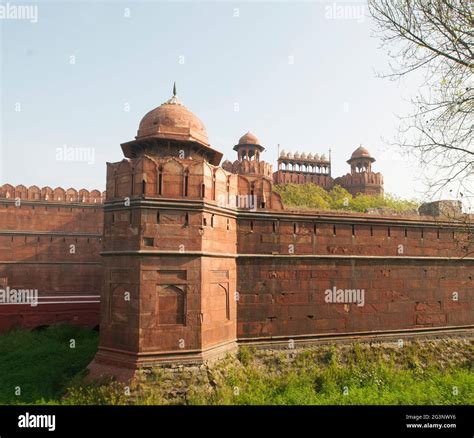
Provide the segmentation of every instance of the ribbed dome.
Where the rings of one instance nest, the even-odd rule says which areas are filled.
[[[188,141],[193,141],[207,146],[209,145],[207,132],[205,127],[201,120],[179,102],[179,101],[174,93],[173,97],[163,104],[147,113],[141,120],[136,138],[141,139],[148,137]]]
[[[248,131],[247,133],[242,136],[239,140],[238,144],[241,145],[249,144],[254,145],[258,145],[260,144],[258,138],[253,134]]]

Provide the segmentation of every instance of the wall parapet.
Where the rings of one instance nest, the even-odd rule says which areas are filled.
[[[10,184],[3,184],[0,188],[0,199],[7,199],[14,200],[16,199],[32,201],[40,201],[68,203],[102,204],[105,199],[105,190],[104,192],[94,189],[90,191],[83,188],[79,190],[72,188],[64,189],[61,187],[52,188],[47,186],[40,189],[39,187],[34,185],[27,187],[23,185],[14,186]]]

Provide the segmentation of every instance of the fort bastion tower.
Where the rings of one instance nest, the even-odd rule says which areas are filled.
[[[227,160],[221,165],[224,169],[230,172],[245,175],[250,178],[253,174],[258,179],[261,175],[271,182],[272,178],[272,165],[262,160],[261,159],[261,154],[265,151],[264,147],[260,145],[258,138],[250,132],[248,132],[239,139],[239,143],[232,148],[237,152],[237,160],[233,162]]]
[[[372,163],[376,161],[365,147],[360,146],[352,153],[351,157],[347,162],[351,167],[351,172],[334,180],[334,184],[340,185],[345,188],[354,196],[360,193],[383,196],[384,192],[383,183],[383,176],[379,173],[372,172]]]
[[[107,195],[104,206],[104,238],[103,242],[104,280],[101,298],[101,336],[98,354],[90,367],[92,374],[119,374],[112,369],[123,370],[166,362],[199,362],[223,354],[236,347],[236,255],[237,241],[235,200],[238,195],[255,197],[258,209],[281,207],[278,196],[271,193],[271,167],[263,166],[265,175],[258,176],[257,170],[251,179],[225,171],[219,164],[223,155],[211,147],[203,123],[178,100],[175,88],[172,98],[148,113],[141,120],[136,138],[121,145],[125,158],[119,163],[107,163]]]

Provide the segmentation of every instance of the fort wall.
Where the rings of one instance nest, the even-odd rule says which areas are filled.
[[[0,205],[0,277],[4,286],[39,289],[40,297],[57,297],[58,304],[47,304],[51,298],[34,310],[18,306],[0,306],[3,313],[1,330],[66,322],[95,326],[99,319],[98,294],[102,291],[103,348],[137,349],[145,354],[158,351],[180,353],[184,359],[187,351],[201,351],[237,338],[244,340],[288,338],[326,334],[411,330],[434,327],[471,326],[474,322],[474,261],[463,253],[467,236],[465,227],[434,217],[387,217],[376,215],[321,212],[301,212],[281,210],[281,202],[265,179],[253,181],[203,162],[145,158],[132,162],[126,161],[109,165],[108,198],[104,216],[102,197],[82,202],[67,201],[59,190],[48,199],[28,199],[28,191],[2,186]],[[325,302],[325,290],[334,289],[364,289],[365,305]],[[243,193],[249,198],[253,191],[258,201],[254,211],[224,203]],[[72,306],[64,297],[82,295],[95,302]],[[264,196],[272,200],[277,209],[261,208]],[[182,340],[187,348],[179,352],[177,340]],[[124,292],[130,292],[130,304],[123,300]],[[124,255],[128,250],[139,254]],[[6,197],[7,190],[16,197]]]
[[[474,321],[474,258],[465,257],[466,228],[427,218],[388,218],[353,215],[340,216],[281,213],[263,218],[246,212],[238,223],[238,339],[259,339],[322,334],[398,330],[413,330],[429,327],[472,325]],[[325,292],[329,289],[364,289],[365,301],[363,307],[353,303],[325,303]]]
[[[268,343],[342,335],[354,336],[413,333],[434,329],[467,330],[474,328],[474,258],[470,249],[473,229],[461,222],[472,223],[472,215],[448,219],[433,213],[446,211],[437,204],[421,211],[432,216],[389,216],[387,210],[379,214],[285,210],[279,195],[273,191],[273,183],[302,183],[310,181],[328,188],[332,187],[331,162],[324,156],[280,153],[278,170],[271,179],[271,166],[260,159],[264,148],[252,133],[245,134],[234,148],[239,161],[218,166],[223,155],[210,146],[203,123],[180,103],[174,88],[173,97],[144,116],[135,139],[121,145],[126,160],[107,164],[106,192],[4,185],[0,187],[0,286],[39,290],[40,300],[36,307],[15,303],[0,304],[0,330],[65,322],[94,326],[100,321],[100,346],[90,369],[93,376],[128,373],[139,367],[165,363],[193,363],[207,361],[235,350],[238,342]],[[383,176],[372,171],[373,156],[361,145],[348,160],[352,171],[339,182],[352,193],[383,194]],[[447,211],[457,213],[454,204]]]
[[[102,261],[100,255],[103,225],[102,194],[98,191],[93,191],[56,188],[57,189],[6,185],[0,186],[0,276],[2,288],[38,290],[39,305],[4,303],[0,304],[0,331],[21,327],[29,328],[61,322],[75,323],[91,327],[98,326],[99,300],[102,273],[101,269]]]

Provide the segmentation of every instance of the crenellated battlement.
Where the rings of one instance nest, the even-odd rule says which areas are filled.
[[[334,180],[334,184],[342,186],[355,196],[360,193],[371,195],[384,195],[383,184],[383,177],[381,173],[370,172],[364,171],[365,172],[347,174]]]
[[[231,173],[239,174],[244,175],[260,175],[270,179],[272,178],[273,170],[272,171],[273,166],[265,161],[260,161],[243,159],[241,160],[236,160],[232,163],[231,161],[227,160],[222,164],[222,168]]]
[[[10,184],[3,184],[0,188],[0,199],[9,199],[14,200],[16,199],[32,201],[42,201],[58,203],[71,203],[102,204],[105,198],[105,193],[95,189],[90,191],[83,188],[79,190],[72,188],[64,189],[61,187],[57,187],[54,189],[48,186],[41,188],[35,185],[27,187],[23,185],[14,186]]]

